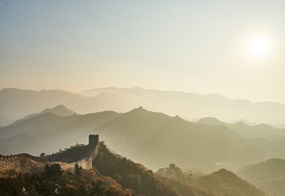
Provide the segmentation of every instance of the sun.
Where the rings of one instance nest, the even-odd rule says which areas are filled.
[[[249,50],[250,54],[254,57],[259,57],[257,58],[264,57],[268,52],[268,42],[265,38],[261,37],[258,37],[254,38],[250,41],[249,46]]]

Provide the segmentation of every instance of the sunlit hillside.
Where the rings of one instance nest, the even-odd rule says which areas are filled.
[[[285,1],[270,0],[231,1],[227,0],[209,1],[131,0],[117,1],[113,0],[95,1],[57,0],[40,1],[34,0],[22,1],[0,0],[0,196],[21,195],[49,195],[156,196],[160,195],[197,196],[285,196],[285,175],[283,170],[285,157],[285,43]],[[178,166],[180,178],[171,173],[164,174],[168,167]]]

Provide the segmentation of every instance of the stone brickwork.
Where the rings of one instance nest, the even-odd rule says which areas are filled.
[[[99,141],[99,136],[97,135],[90,135],[89,138],[89,143],[86,149],[85,157],[79,159],[77,162],[67,163],[61,160],[57,161],[49,161],[49,160],[38,157],[33,156],[26,153],[19,154],[13,155],[0,155],[0,177],[5,177],[6,173],[11,170],[15,170],[16,172],[29,173],[41,172],[46,164],[52,164],[59,163],[64,170],[70,169],[73,170],[76,163],[80,166],[85,169],[92,169],[93,160],[95,159],[98,153],[99,149],[98,145]]]

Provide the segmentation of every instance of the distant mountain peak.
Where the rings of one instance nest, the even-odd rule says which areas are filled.
[[[204,117],[206,118],[202,118],[196,122],[198,123],[212,125],[220,125],[224,124],[224,123],[216,118],[212,117]]]
[[[235,174],[223,168],[220,169],[212,174],[220,175],[229,174],[227,175],[237,176]]]
[[[61,105],[58,105],[52,108],[48,108],[44,110],[39,113],[37,113],[31,114],[22,119],[20,119],[14,122],[13,124],[17,124],[25,120],[29,119],[33,117],[40,116],[46,114],[52,114],[58,116],[64,117],[65,116],[70,116],[76,114],[75,112],[71,110],[64,106],[65,105],[59,104]]]
[[[217,93],[213,93],[211,94],[207,94],[206,96],[214,97],[221,98],[227,98],[221,94]]]
[[[128,112],[128,113],[137,112],[144,112],[149,111],[143,108],[145,107],[141,106],[140,106],[136,108]]]
[[[57,107],[68,109],[65,105],[61,104],[56,106],[55,105],[55,109]]]
[[[242,123],[249,126],[252,126],[257,125],[244,119],[242,119],[240,120],[234,124],[238,123]]]
[[[234,125],[246,127],[250,126],[248,125],[242,121],[237,121],[239,122],[234,123]]]
[[[273,128],[267,124],[263,123],[259,123],[261,124],[255,125],[255,127],[262,128]]]
[[[69,109],[62,104],[56,106],[55,107],[46,109],[41,112],[40,113],[40,114],[47,113],[53,113],[60,116],[69,116],[75,114],[75,112]]]

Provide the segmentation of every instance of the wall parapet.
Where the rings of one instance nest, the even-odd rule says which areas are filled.
[[[12,160],[20,158],[28,158],[32,160],[44,163],[50,163],[51,161],[44,159],[40,157],[33,156],[29,154],[25,153],[19,153],[21,154],[11,155],[1,155],[0,153],[0,160]]]
[[[89,143],[86,147],[86,151],[78,157],[77,161],[73,162],[68,162],[67,160],[63,159],[54,159],[54,160],[47,157],[48,158],[43,158],[35,156],[33,156],[27,153],[23,153],[14,155],[1,155],[0,153],[0,161],[7,161],[11,160],[11,161],[22,158],[26,158],[30,159],[34,161],[40,162],[44,164],[63,163],[65,164],[63,165],[70,164],[70,165],[79,164],[82,168],[87,169],[92,169],[93,161],[96,157],[98,153],[99,149],[99,136],[97,135],[89,135]]]

